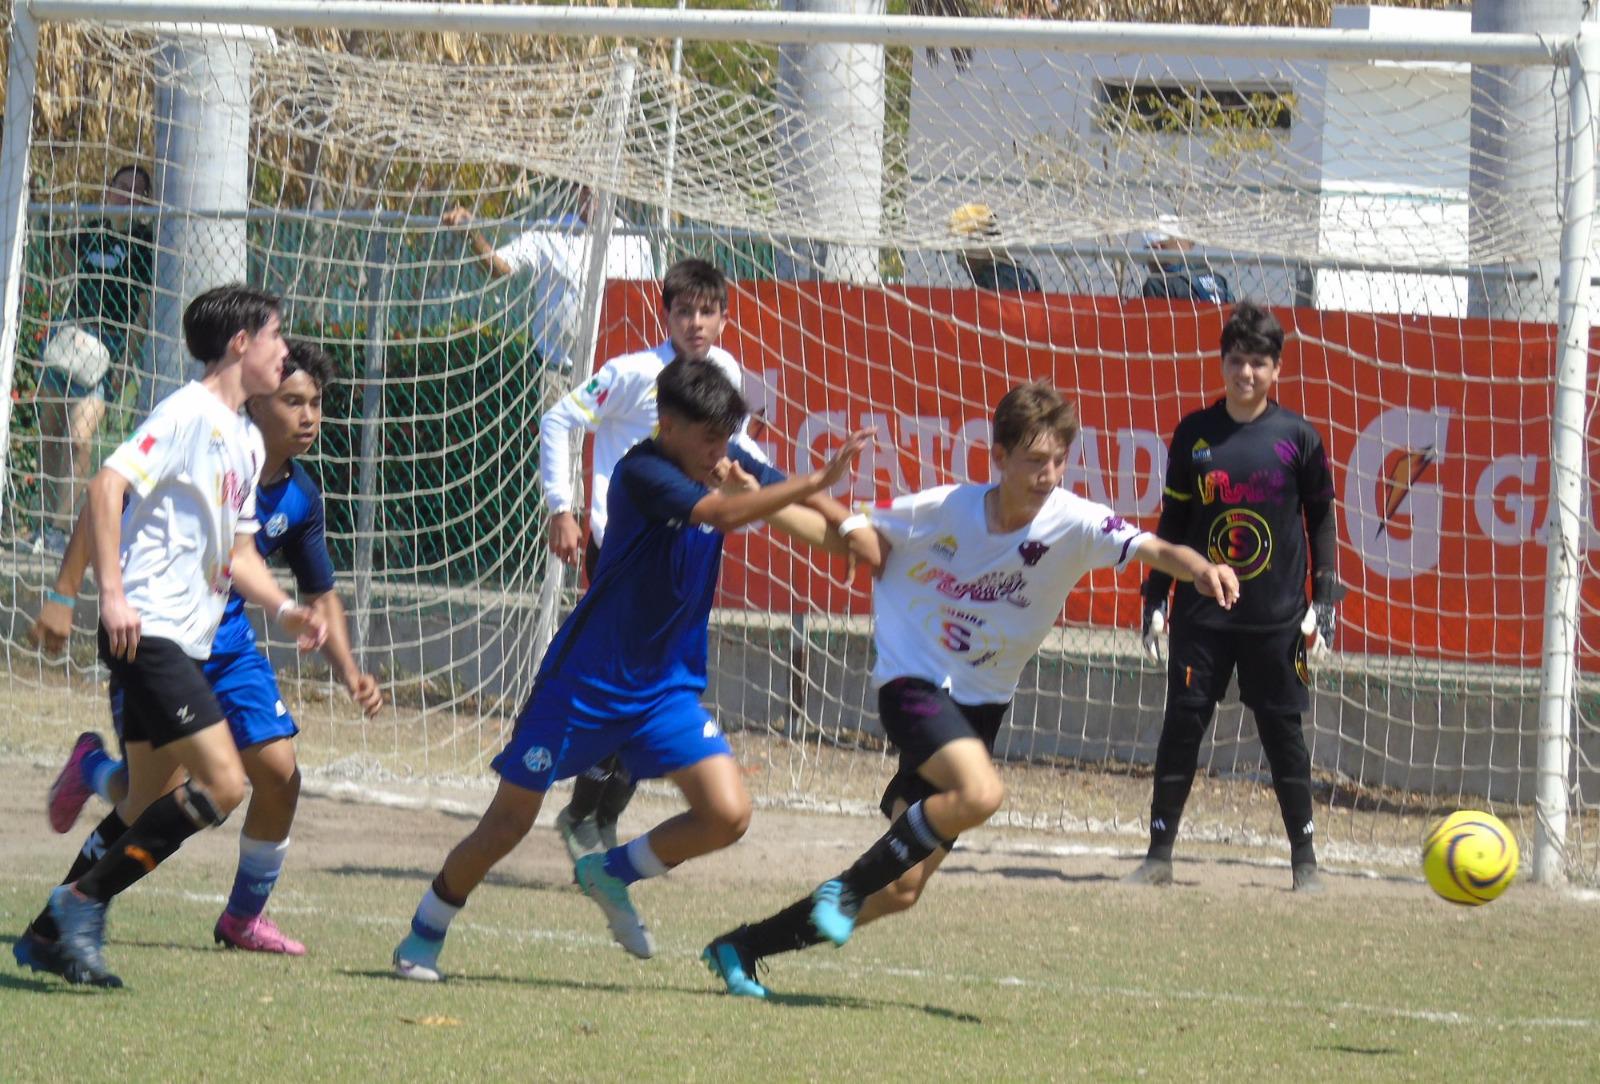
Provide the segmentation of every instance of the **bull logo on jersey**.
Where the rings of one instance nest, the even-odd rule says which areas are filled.
[[[1252,510],[1238,508],[1225,511],[1213,521],[1207,539],[1208,558],[1215,564],[1225,564],[1234,569],[1240,581],[1246,581],[1260,574],[1269,564],[1272,551],[1272,538],[1270,530],[1264,518]]]
[[[1018,551],[1026,567],[1035,567],[1047,552],[1050,547],[1046,544],[1038,541],[1028,540],[1018,546]]]

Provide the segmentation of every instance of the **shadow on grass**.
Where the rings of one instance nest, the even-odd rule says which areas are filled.
[[[641,986],[539,976],[451,972],[442,985],[506,985],[546,990],[596,992],[631,995],[642,993],[660,993],[723,999],[729,996],[721,990],[703,986],[657,985]],[[981,1017],[933,1005],[866,998],[848,995],[768,993],[768,1004],[798,1008],[831,1008],[880,1011],[897,1009],[923,1013],[939,1019],[960,1023],[982,1025]],[[338,973],[347,977],[403,982],[389,969],[341,968]]]
[[[391,880],[416,882],[424,886],[430,884],[438,870],[384,866],[363,866],[347,864],[333,867],[325,867],[319,871],[336,876],[369,877]],[[482,883],[503,887],[530,889],[541,891],[564,890],[572,886],[572,880],[559,881],[527,878],[499,871],[491,871]]]
[[[996,876],[1010,879],[1043,880],[1054,880],[1071,883],[1104,882],[1114,882],[1118,878],[1104,873],[1070,874],[1057,869],[1038,867],[999,867],[988,869],[971,866],[957,866],[945,865],[940,868],[940,874],[961,875]]]
[[[877,1011],[897,1009],[923,1013],[938,1019],[959,1023],[979,1025],[983,1023],[981,1018],[973,1014],[948,1009],[935,1005],[873,999],[849,995],[778,993],[769,990],[767,1001],[774,1005],[797,1008],[828,1008]]]
[[[1320,1050],[1339,1053],[1353,1054],[1365,1056],[1391,1056],[1403,1053],[1399,1048],[1389,1047],[1360,1047],[1342,1044],[1323,1045],[1315,1047]]]

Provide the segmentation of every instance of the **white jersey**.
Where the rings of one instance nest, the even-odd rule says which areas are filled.
[[[593,480],[590,504],[590,531],[597,547],[603,541],[609,480],[617,463],[628,450],[651,434],[656,424],[656,379],[676,353],[670,340],[650,350],[623,355],[606,362],[587,382],[570,392],[541,418],[541,445],[540,474],[548,505],[553,513],[573,510],[569,434],[577,428],[594,434]],[[731,353],[713,346],[706,358],[717,365],[737,388],[742,388],[742,373]],[[736,439],[742,447],[764,463],[767,458],[742,427]]]
[[[192,382],[158,403],[145,421],[103,464],[127,480],[134,491],[121,520],[120,564],[125,595],[141,619],[141,635],[173,640],[193,659],[207,659],[231,589],[230,556],[236,535],[256,532],[256,490],[265,456],[261,434],[244,414],[232,411],[200,382]]]
[[[531,271],[534,278],[532,289],[539,303],[528,329],[548,368],[571,369],[569,336],[575,332],[581,313],[581,299],[593,235],[588,224],[575,215],[566,215],[523,233],[495,253],[514,272]],[[606,252],[606,279],[642,280],[655,278],[654,261],[649,241],[641,236],[623,236],[623,220],[614,217],[611,236]]]
[[[988,531],[984,500],[989,484],[941,486],[888,501],[867,511],[870,522],[893,546],[873,592],[876,658],[874,680],[880,684],[902,677],[918,677],[946,688],[957,702],[968,704],[1001,703],[1013,698],[1022,671],[1050,631],[1074,585],[1093,568],[1124,567],[1147,534],[1106,508],[1061,488],[1053,492],[1032,522],[1020,530],[999,535]]]

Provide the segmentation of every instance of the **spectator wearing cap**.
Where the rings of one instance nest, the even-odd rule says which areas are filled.
[[[1190,255],[1194,243],[1180,219],[1173,215],[1160,215],[1156,228],[1143,232],[1144,246],[1149,253],[1148,264],[1149,272],[1141,291],[1143,297],[1193,301],[1202,303],[1227,304],[1233,300],[1230,284],[1224,276],[1214,271],[1202,260]]]
[[[965,241],[981,240],[990,244],[983,248],[963,248],[960,259],[976,288],[1008,292],[1041,292],[1040,282],[1033,271],[1009,258],[998,243],[1001,235],[998,219],[988,205],[981,203],[968,203],[957,207],[949,217],[949,230],[952,235]]]

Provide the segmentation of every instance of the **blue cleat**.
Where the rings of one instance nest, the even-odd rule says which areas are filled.
[[[443,941],[432,941],[422,937],[413,930],[395,949],[392,958],[394,970],[397,977],[411,981],[424,982],[440,982],[445,978],[439,969],[438,958],[443,946]]]
[[[62,957],[57,943],[43,939],[30,927],[14,941],[12,951],[17,966],[37,972],[46,972],[64,977],[66,965]]]
[[[841,880],[835,879],[824,883],[812,893],[813,904],[810,917],[813,926],[819,934],[836,945],[841,946],[847,942],[853,931],[860,904],[855,895]]]
[[[732,996],[765,999],[768,995],[767,989],[756,980],[756,958],[750,955],[748,949],[729,934],[716,939],[706,946],[701,955],[701,959],[712,973],[724,982],[727,993]]]
[[[653,938],[634,908],[624,883],[606,871],[604,853],[585,855],[576,862],[574,871],[576,880],[583,893],[596,903],[605,915],[614,940],[633,956],[640,959],[651,959],[654,954]]]
[[[70,983],[113,988],[122,987],[122,980],[107,968],[103,955],[106,904],[80,895],[71,885],[62,885],[53,890],[49,898],[49,910],[59,929],[57,948],[63,967],[59,974]]]

